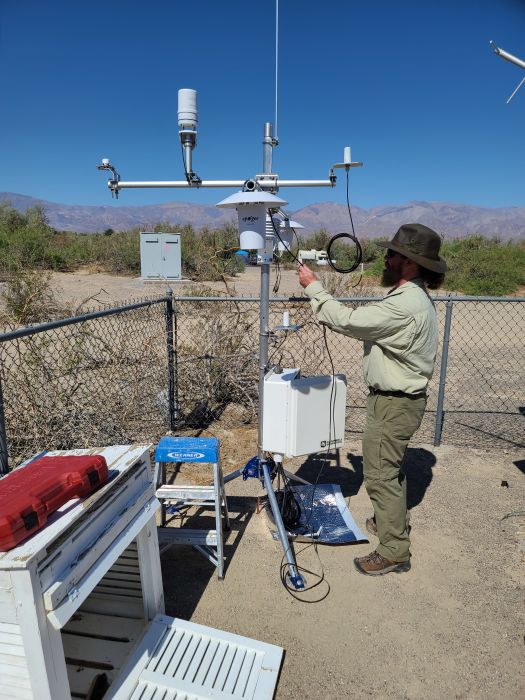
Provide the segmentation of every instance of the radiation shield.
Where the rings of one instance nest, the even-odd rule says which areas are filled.
[[[266,205],[260,203],[249,205],[238,205],[238,220],[240,236],[240,244],[241,248],[251,250],[260,250],[265,248],[266,244],[266,214],[267,210]]]

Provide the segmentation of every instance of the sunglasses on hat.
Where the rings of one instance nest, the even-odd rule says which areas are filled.
[[[395,257],[396,255],[400,257],[405,258],[405,256],[391,249],[387,249],[386,252],[385,256],[390,259],[391,258]]]

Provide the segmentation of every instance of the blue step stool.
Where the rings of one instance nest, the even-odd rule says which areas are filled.
[[[158,529],[159,541],[162,551],[173,544],[190,544],[216,566],[219,579],[224,577],[223,531],[230,529],[229,517],[219,452],[220,444],[218,438],[170,437],[161,438],[155,450],[155,481],[156,495],[161,504],[161,525]],[[192,462],[211,463],[213,468],[213,484],[209,486],[187,486],[166,484],[166,463],[190,463]],[[194,529],[183,527],[166,527],[166,515],[167,503],[179,507],[212,508],[215,512],[216,530]]]

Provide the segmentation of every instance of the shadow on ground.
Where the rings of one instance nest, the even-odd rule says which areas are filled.
[[[185,619],[190,619],[211,578],[217,575],[215,566],[190,545],[173,545],[162,553],[161,560],[166,609],[166,614]],[[228,496],[228,502],[231,530],[225,533],[224,553],[225,557],[225,576],[227,576],[229,565],[240,543],[250,519],[255,510],[255,504],[252,498]],[[215,519],[208,515],[209,510],[205,515],[196,514],[186,520],[183,526],[194,528],[215,529]]]
[[[362,457],[349,452],[346,456],[347,463],[339,452],[311,454],[296,472],[297,476],[311,483],[331,483],[339,486],[344,497],[346,498],[357,494],[363,482],[363,474]]]
[[[297,471],[297,476],[311,483],[331,483],[339,485],[344,498],[355,496],[359,491],[363,483],[363,457],[348,451],[346,455],[346,463],[335,453],[310,455]],[[422,448],[408,448],[404,460],[404,468],[407,479],[407,505],[410,510],[421,503],[432,480],[432,469],[436,463],[436,457],[429,451]]]
[[[434,454],[423,448],[408,448],[404,460],[404,469],[407,480],[407,508],[411,509],[419,505],[422,501],[433,478],[432,469],[436,464],[436,458]]]
[[[514,464],[517,468],[519,470],[524,474],[525,474],[525,460],[518,460],[514,461]]]

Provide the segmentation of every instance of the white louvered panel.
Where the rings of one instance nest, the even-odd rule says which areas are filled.
[[[62,641],[67,668],[70,689],[73,697],[86,697],[91,686],[97,675],[105,673],[110,683],[114,680],[135,644],[146,628],[146,620],[117,617],[113,608],[109,614],[105,615],[86,612],[83,605],[62,630]]]
[[[94,590],[95,594],[100,594],[121,595],[127,597],[142,598],[141,583],[137,547],[134,541],[122,554],[108,571],[102,578]]]
[[[140,586],[132,585],[119,585],[119,582],[111,582],[106,580],[97,585],[93,590],[94,594],[97,595],[104,594],[121,596],[129,598],[133,598],[142,600],[142,592]]]
[[[10,676],[7,674],[2,674],[2,686],[5,691],[14,695],[25,692],[29,693],[29,698],[33,697],[31,694],[31,681],[27,678],[18,678],[18,676]]]
[[[133,598],[120,596],[112,594],[103,594],[95,595],[93,592],[86,600],[79,609],[79,612],[89,612],[133,619],[144,619],[144,607],[142,598]]]
[[[123,668],[121,685],[116,681],[115,695],[110,696],[116,700],[203,700],[210,698],[217,700],[268,700],[273,697],[282,656],[282,649],[260,642],[192,623],[163,616],[157,616],[151,625],[159,630],[160,643],[154,646],[151,632],[145,636],[136,649],[134,667]]]
[[[5,572],[0,570],[0,620],[4,621],[7,623],[16,623],[17,619],[16,614],[16,603],[13,592],[13,587],[10,572]]]
[[[228,644],[228,646],[223,662],[220,667],[219,672],[215,678],[211,677],[207,677],[204,687],[216,690],[222,690],[228,679],[228,675],[235,656],[236,656],[238,650],[236,645],[232,644]]]
[[[190,633],[185,633],[185,648],[183,654],[178,653],[174,654],[168,646],[167,652],[171,657],[170,663],[165,671],[165,675],[172,677],[186,678],[186,672],[197,649],[201,645],[202,639],[199,637]]]
[[[244,691],[248,680],[252,672],[256,657],[255,652],[244,647],[238,647],[223,686],[223,691],[232,695],[237,694],[244,695]],[[243,681],[240,677],[243,671]]]
[[[194,683],[201,685],[203,684],[212,663],[217,654],[221,642],[217,639],[210,639],[210,642],[207,647],[205,654],[194,678]]]
[[[27,679],[29,678],[27,666],[22,665],[12,666],[0,661],[0,679],[2,679],[6,676],[22,679]],[[18,685],[13,682],[12,685]]]
[[[0,623],[0,677],[1,681],[0,698],[18,698],[22,700],[33,697],[30,684],[29,675],[21,631],[18,624]]]
[[[156,695],[156,688],[144,682],[145,683],[139,683],[133,694],[129,700],[154,700],[154,696]]]
[[[35,696],[33,694],[31,690],[19,689],[20,688],[13,689],[13,692],[10,691],[12,690],[7,688],[2,690],[2,700],[34,700]]]
[[[0,691],[0,697],[4,699],[4,694],[22,698],[32,698],[31,684],[29,679],[27,669],[18,667],[16,668],[10,667],[0,663],[0,676],[2,684]]]
[[[162,674],[166,673],[171,660],[176,663],[178,655],[179,659],[185,651],[191,639],[190,635],[187,635],[184,630],[175,628],[169,636],[167,640],[159,647],[148,668],[152,668]],[[166,653],[166,645],[170,649],[170,653]]]

